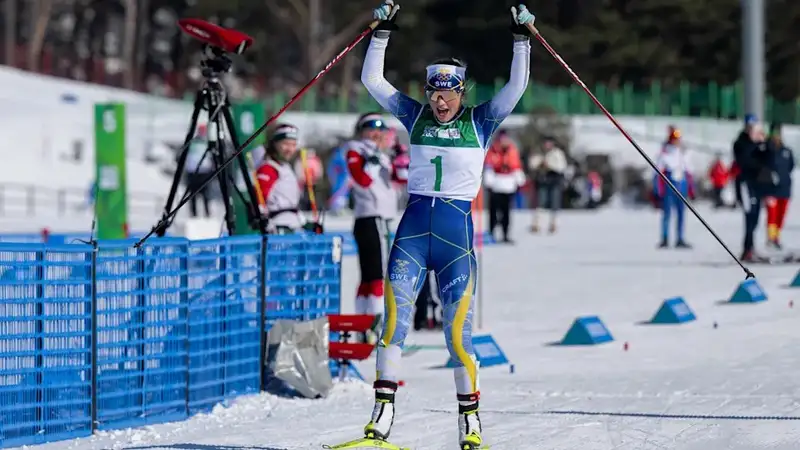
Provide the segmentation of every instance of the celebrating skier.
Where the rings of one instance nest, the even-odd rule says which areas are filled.
[[[473,249],[473,228],[470,205],[480,189],[485,155],[493,134],[518,103],[527,86],[530,61],[530,36],[525,25],[533,23],[534,17],[524,5],[511,9],[513,18],[513,55],[509,81],[491,101],[475,106],[463,105],[467,68],[465,63],[456,59],[439,60],[427,67],[425,90],[427,100],[423,105],[399,91],[384,78],[384,60],[391,30],[395,29],[394,20],[399,7],[391,0],[386,0],[373,13],[381,22],[374,32],[365,58],[361,79],[368,91],[381,106],[392,113],[410,133],[410,160],[408,184],[409,200],[399,225],[389,258],[385,289],[385,317],[377,354],[377,379],[374,384],[375,406],[361,445],[371,440],[385,441],[389,436],[395,413],[394,402],[400,374],[402,346],[412,322],[413,306],[427,270],[435,271],[444,312],[444,328],[448,349],[457,366],[454,370],[459,414],[459,440],[461,449],[477,449],[483,446],[478,408],[479,398],[478,367],[472,346],[471,332],[477,265]],[[397,448],[380,442],[381,448]]]

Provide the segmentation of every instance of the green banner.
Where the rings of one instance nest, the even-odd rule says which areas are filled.
[[[96,162],[95,187],[95,214],[97,222],[97,239],[122,239],[127,238],[127,201],[125,151],[125,106],[121,104],[95,104],[95,158]]]
[[[232,111],[236,128],[235,133],[241,146],[265,121],[265,113],[262,105],[258,103],[233,104]],[[260,233],[258,229],[251,226],[247,220],[247,212],[244,204],[236,193],[232,193],[236,227],[236,235]],[[253,174],[257,167],[253,167],[249,154],[251,150],[263,144],[265,140],[263,132],[246,148],[246,158],[250,166],[247,171],[251,176],[251,180],[256,183]],[[247,198],[247,190],[237,162],[232,163],[237,189]]]

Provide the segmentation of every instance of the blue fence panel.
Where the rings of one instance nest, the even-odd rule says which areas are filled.
[[[334,260],[332,249],[332,240],[338,238],[333,236],[305,234],[294,235],[271,236],[268,242],[267,261],[267,303],[266,307],[267,329],[272,321],[277,319],[310,320],[329,314],[338,313],[340,308],[340,262]]]
[[[188,244],[186,240],[165,238],[156,240],[141,249],[134,249],[131,242],[101,242],[97,258],[97,301],[98,429],[112,429],[181,419],[187,417],[186,398],[188,358],[184,343],[187,337],[186,322],[186,304],[181,282],[185,279],[185,262]]]
[[[91,246],[49,246],[17,244],[0,244],[0,361],[0,444],[4,447],[85,436],[91,433]]]
[[[226,398],[245,393],[259,391],[259,380],[260,342],[258,320],[260,313],[258,302],[259,286],[259,263],[261,240],[260,236],[244,236],[192,242],[189,246],[190,264],[188,280],[189,300],[189,347],[190,355],[189,378],[189,412],[194,413],[207,410]]]
[[[184,419],[189,415],[208,409],[226,398],[259,390],[262,306],[259,300],[266,293],[266,327],[276,319],[308,320],[340,311],[340,262],[332,250],[334,236],[296,235],[269,237],[267,268],[261,272],[261,236],[236,237],[194,242],[179,238],[154,238],[139,250],[133,247],[135,240],[100,242],[96,253],[90,245],[0,243],[0,447],[33,444],[89,435],[93,430],[93,413],[97,415],[96,429],[106,430]],[[262,293],[262,273],[266,273],[266,292]],[[93,369],[97,376],[93,392]]]

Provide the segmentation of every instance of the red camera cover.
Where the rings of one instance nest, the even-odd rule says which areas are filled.
[[[203,42],[231,53],[241,54],[252,45],[254,38],[236,30],[224,28],[201,19],[190,19],[180,19],[178,23],[183,32]]]

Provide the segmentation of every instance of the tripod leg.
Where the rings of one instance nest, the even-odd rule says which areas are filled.
[[[166,218],[172,209],[176,194],[183,175],[189,150],[190,143],[194,137],[195,132],[199,115],[203,107],[203,96],[201,91],[198,91],[195,96],[194,107],[189,127],[179,154],[175,173],[165,206],[162,217]],[[167,229],[171,224],[171,220],[162,223],[164,224],[155,231],[159,237],[163,237]]]
[[[236,228],[231,195],[230,194],[229,168],[225,167],[218,173],[217,178],[220,187],[220,191],[225,211],[225,221],[229,235],[233,236]],[[215,168],[218,170],[222,167],[226,158],[225,151],[225,134],[220,123],[218,115],[212,123],[214,129],[209,131],[209,151],[213,152]]]
[[[244,182],[249,200],[244,202],[246,206],[248,217],[248,223],[258,226],[258,230],[263,234],[267,234],[267,221],[265,217],[261,215],[259,207],[259,197],[249,171],[245,152],[239,152],[236,157],[240,172]],[[234,149],[240,149],[239,142],[235,132],[235,125],[227,98],[222,111],[222,113],[229,130]],[[234,184],[234,188],[238,190]]]

